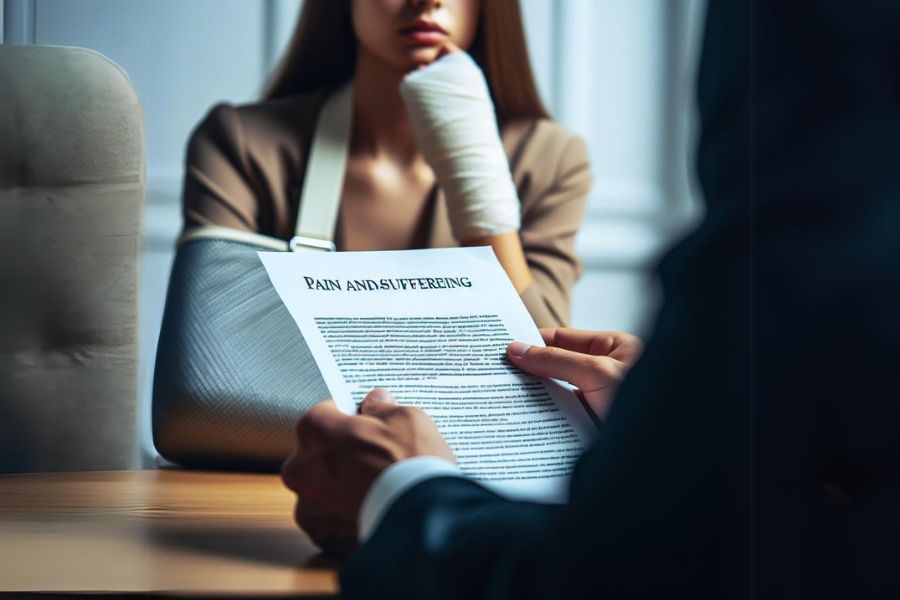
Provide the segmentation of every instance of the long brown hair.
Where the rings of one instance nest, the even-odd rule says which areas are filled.
[[[286,51],[276,68],[263,94],[263,99],[274,99],[337,85],[351,79],[355,66],[357,41],[352,28],[349,0],[305,0],[298,22]],[[499,121],[503,123],[516,118],[544,118],[548,116],[537,91],[528,55],[520,8],[518,0],[483,0],[477,32],[469,52],[485,73]]]

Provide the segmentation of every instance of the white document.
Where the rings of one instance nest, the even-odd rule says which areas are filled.
[[[490,247],[375,252],[305,253],[259,252],[261,259],[275,287],[301,331],[338,408],[348,414],[355,414],[363,397],[376,386],[389,390],[400,404],[419,407],[434,420],[456,456],[463,473],[508,496],[550,501],[564,501],[566,485],[576,460],[597,429],[570,387],[524,374],[507,361],[506,346],[515,340],[543,346],[541,335]]]

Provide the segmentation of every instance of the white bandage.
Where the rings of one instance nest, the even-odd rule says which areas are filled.
[[[419,149],[436,174],[437,181],[446,194],[448,213],[453,232],[458,241],[465,242],[485,236],[518,230],[520,226],[520,211],[519,202],[497,126],[494,109],[486,82],[480,68],[468,54],[459,50],[446,55],[425,68],[413,72],[406,77],[400,88],[410,116]]]

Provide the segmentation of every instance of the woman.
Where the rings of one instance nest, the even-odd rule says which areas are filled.
[[[569,318],[569,293],[581,270],[574,252],[574,238],[582,218],[591,178],[584,143],[548,119],[538,96],[529,67],[518,0],[307,0],[292,40],[261,102],[239,107],[223,105],[214,108],[194,132],[188,149],[184,202],[185,226],[220,225],[288,239],[292,235],[310,142],[320,108],[334,90],[350,80],[353,88],[352,131],[335,242],[339,250],[376,250],[490,244],[538,326],[562,326]],[[487,84],[482,95],[476,93],[483,70]]]

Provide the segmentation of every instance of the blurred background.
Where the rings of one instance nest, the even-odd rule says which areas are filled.
[[[577,244],[586,269],[575,290],[572,325],[583,328],[624,330],[646,335],[660,297],[651,273],[657,257],[699,219],[700,209],[692,177],[693,138],[695,129],[693,85],[705,0],[521,0],[533,66],[545,104],[556,119],[588,140],[595,179],[586,220]],[[140,464],[151,465],[155,454],[150,440],[149,411],[154,357],[174,245],[181,223],[179,202],[185,144],[190,132],[212,105],[223,101],[241,103],[255,100],[292,32],[303,0],[3,0],[0,22],[3,43],[78,46],[95,49],[120,65],[131,79],[143,108],[147,147],[147,193],[143,219],[139,284],[140,347],[139,400]]]

